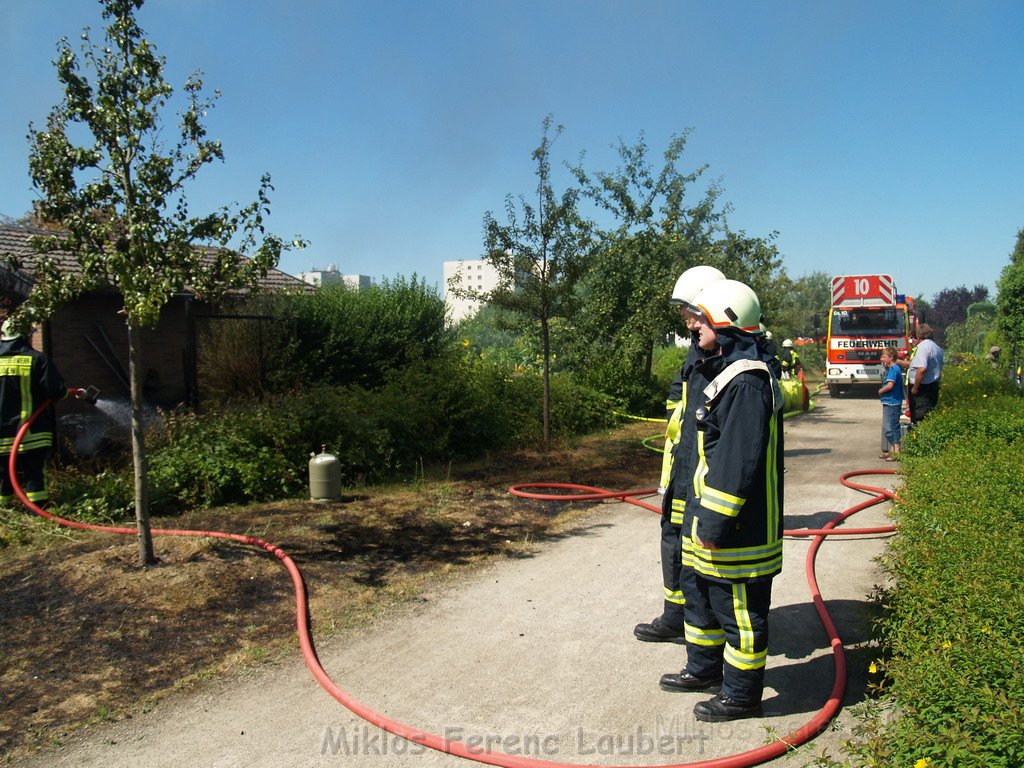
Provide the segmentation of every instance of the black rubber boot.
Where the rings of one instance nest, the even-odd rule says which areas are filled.
[[[696,704],[693,711],[697,720],[705,722],[720,722],[752,717],[760,717],[763,713],[761,703],[747,704],[741,704],[719,694],[710,700]]]
[[[721,689],[722,678],[701,679],[684,671],[676,674],[665,674],[660,678],[659,685],[662,690],[673,692],[695,692],[704,691],[716,693]]]
[[[680,644],[685,643],[685,636],[682,628],[676,629],[669,627],[662,623],[661,617],[655,619],[650,623],[642,623],[635,626],[633,631],[635,636],[640,640],[646,642],[670,642]]]

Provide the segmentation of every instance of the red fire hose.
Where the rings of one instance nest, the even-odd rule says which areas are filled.
[[[507,754],[499,751],[485,751],[462,742],[422,731],[382,715],[345,692],[330,678],[318,659],[310,631],[307,595],[301,571],[289,555],[275,545],[253,537],[214,531],[153,529],[154,535],[227,539],[263,549],[277,557],[288,571],[295,590],[297,631],[302,655],[314,678],[338,702],[370,723],[384,730],[435,750],[478,762],[514,768],[617,768],[613,766],[596,766],[562,763]],[[817,551],[826,536],[840,534],[875,534],[895,531],[893,526],[835,530],[835,526],[857,512],[888,499],[896,499],[891,491],[848,481],[852,477],[871,474],[894,474],[895,470],[860,470],[841,475],[840,483],[875,495],[871,498],[846,510],[821,529],[785,530],[785,536],[814,536],[807,555],[805,571],[815,608],[830,640],[835,662],[835,680],[831,694],[822,709],[801,728],[771,743],[749,751],[721,758],[654,768],[745,768],[774,758],[811,739],[823,729],[839,710],[846,685],[845,653],[839,636],[818,589],[814,568]],[[655,494],[654,489],[611,493],[598,488],[559,483],[514,485],[509,492],[525,498],[553,500],[581,500],[620,499],[660,514],[661,510],[636,498]],[[52,401],[47,401],[22,425],[14,440],[8,464],[8,471],[14,489],[20,500],[33,512],[60,525],[71,528],[129,535],[137,533],[136,529],[83,523],[62,518],[45,511],[27,497],[17,480],[16,463],[18,450],[25,435],[36,418]],[[539,487],[583,491],[579,494],[555,495],[532,493],[521,489]]]

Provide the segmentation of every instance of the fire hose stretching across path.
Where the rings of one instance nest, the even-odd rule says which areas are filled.
[[[835,679],[831,693],[823,708],[802,727],[771,743],[739,754],[709,760],[654,768],[744,768],[775,758],[815,737],[839,711],[846,686],[846,664],[843,646],[819,591],[815,573],[815,562],[818,549],[827,536],[889,533],[895,530],[894,526],[836,530],[836,526],[852,515],[876,504],[897,498],[891,491],[851,481],[853,477],[876,474],[895,474],[895,470],[862,470],[845,473],[839,481],[848,487],[872,494],[870,498],[842,512],[822,528],[785,530],[784,535],[794,537],[813,537],[805,562],[805,573],[814,606],[828,636],[834,657]],[[589,766],[536,759],[470,747],[465,743],[422,731],[382,715],[348,694],[331,679],[317,657],[310,630],[306,588],[301,572],[290,556],[278,547],[258,538],[215,531],[155,529],[151,532],[156,535],[226,539],[263,549],[277,557],[288,571],[294,585],[298,639],[303,657],[314,678],[338,702],[373,725],[426,747],[473,761],[512,768],[616,768],[612,766]],[[653,489],[613,492],[587,486],[559,483],[535,483],[514,486],[508,490],[516,496],[532,499],[572,501],[618,499],[660,514],[661,509],[638,499],[656,493]],[[21,426],[12,446],[8,469],[15,492],[24,504],[35,513],[60,525],[76,529],[131,535],[136,534],[137,529],[83,523],[62,518],[47,512],[28,499],[17,480],[16,462],[19,446],[34,420],[52,401],[47,401]],[[559,489],[570,493],[546,494],[525,490],[529,488]]]

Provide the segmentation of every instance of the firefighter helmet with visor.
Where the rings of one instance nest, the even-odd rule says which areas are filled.
[[[761,321],[762,314],[758,297],[750,287],[738,281],[725,279],[710,284],[697,295],[692,303],[692,308],[700,313],[702,320],[717,330],[733,329],[751,334],[763,333]]]
[[[701,265],[690,268],[683,272],[677,280],[673,289],[669,304],[684,307],[691,305],[698,294],[711,283],[725,279],[724,274],[717,268],[705,265]]]

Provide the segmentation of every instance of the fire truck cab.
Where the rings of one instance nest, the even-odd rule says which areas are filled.
[[[882,349],[888,347],[909,355],[910,341],[916,332],[916,315],[911,298],[898,294],[892,277],[888,275],[850,275],[834,277],[832,281],[832,305],[829,318],[827,339],[826,380],[830,396],[837,397],[845,391],[858,386],[878,386],[883,372],[880,356]]]

